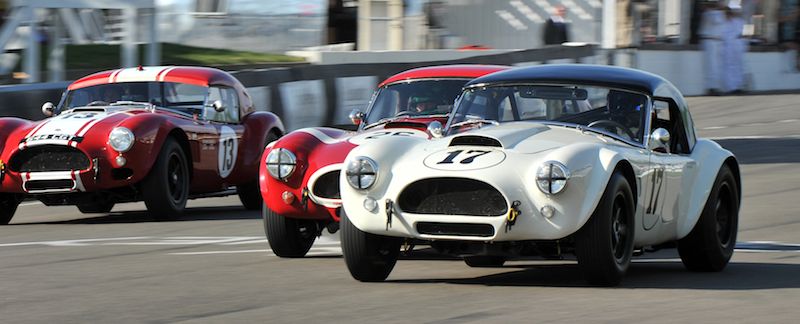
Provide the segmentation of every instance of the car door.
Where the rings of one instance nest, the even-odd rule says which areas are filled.
[[[209,93],[204,113],[206,118],[216,130],[216,151],[215,176],[220,189],[225,189],[235,181],[230,178],[235,175],[236,168],[239,163],[239,152],[242,148],[242,140],[244,133],[244,127],[240,120],[240,113],[238,96],[236,90],[230,87],[220,86],[210,86]]]

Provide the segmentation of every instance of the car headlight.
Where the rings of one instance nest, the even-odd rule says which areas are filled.
[[[120,153],[127,152],[133,146],[135,139],[134,134],[128,128],[122,127],[116,127],[109,133],[108,144],[116,151]]]
[[[278,148],[270,151],[270,152],[267,156],[266,162],[268,173],[274,178],[281,180],[285,180],[292,175],[296,168],[296,157],[292,152],[287,149],[282,148]]]
[[[346,177],[348,182],[353,188],[362,190],[370,187],[376,182],[378,168],[376,162],[369,158],[365,157],[356,157],[347,164],[346,173]]]
[[[559,162],[555,161],[547,161],[541,166],[539,168],[536,175],[536,182],[538,187],[543,193],[550,194],[556,194],[562,191],[565,187],[570,176],[570,173],[566,166]]]

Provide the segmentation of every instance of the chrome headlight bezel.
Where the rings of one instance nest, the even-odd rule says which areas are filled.
[[[296,155],[289,150],[284,148],[278,148],[270,151],[265,162],[268,172],[273,178],[284,181],[290,177],[295,172],[297,164]]]
[[[117,152],[122,153],[129,151],[135,143],[135,137],[132,131],[125,127],[116,127],[111,130],[108,136],[108,145]]]
[[[568,181],[571,176],[569,169],[563,164],[557,161],[546,161],[537,169],[535,182],[539,190],[548,195],[554,195],[564,191],[567,185]]]
[[[378,166],[376,162],[368,157],[358,156],[347,163],[345,173],[346,178],[351,187],[358,190],[366,190],[376,183],[378,176]]]

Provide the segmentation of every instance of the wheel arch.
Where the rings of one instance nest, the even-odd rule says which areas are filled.
[[[635,207],[638,202],[638,186],[635,173],[633,167],[629,161],[622,158],[617,164],[612,174],[616,172],[621,172],[628,182],[631,188],[633,195],[633,201]]]

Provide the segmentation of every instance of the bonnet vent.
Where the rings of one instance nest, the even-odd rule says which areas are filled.
[[[460,136],[451,140],[449,147],[450,146],[458,146],[462,145],[469,146],[479,146],[498,147],[502,147],[502,145],[497,139],[481,136]]]

